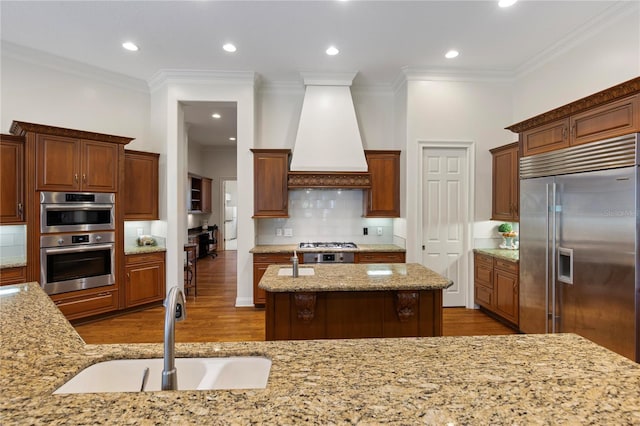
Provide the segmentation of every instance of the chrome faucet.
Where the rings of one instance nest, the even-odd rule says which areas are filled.
[[[162,390],[177,390],[177,372],[175,366],[175,322],[186,320],[186,312],[184,295],[182,291],[179,287],[175,286],[170,289],[164,303],[165,309],[164,340],[164,368],[162,374]]]

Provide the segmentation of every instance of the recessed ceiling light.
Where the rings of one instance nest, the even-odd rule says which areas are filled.
[[[223,45],[223,49],[228,52],[232,52],[230,53],[236,52],[237,49],[235,45],[231,43],[227,43]]]
[[[229,140],[232,141],[236,141],[236,138],[234,137],[230,137]]]
[[[122,45],[123,48],[130,51],[138,51],[139,49],[137,45],[135,43],[128,41],[129,42],[124,42]]]
[[[221,117],[221,115],[217,113],[213,113],[215,114],[212,114],[212,118],[216,119],[220,119]]]
[[[326,54],[332,56],[336,55],[340,52],[339,51],[335,46],[331,46],[326,50]]]
[[[449,50],[445,55],[446,58],[451,59],[457,57],[459,54],[459,52],[455,50]]]
[[[510,7],[511,6],[517,2],[517,0],[499,0],[498,5],[502,8]]]

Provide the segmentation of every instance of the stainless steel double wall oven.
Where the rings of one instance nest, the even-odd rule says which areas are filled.
[[[115,193],[84,193],[40,192],[40,255],[41,285],[47,294],[55,294],[84,289],[111,285],[115,283]]]

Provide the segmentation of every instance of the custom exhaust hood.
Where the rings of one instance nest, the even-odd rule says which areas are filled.
[[[303,77],[305,86],[305,94],[288,176],[288,188],[370,188],[371,181],[365,156],[350,89],[355,73],[323,75],[304,73]]]

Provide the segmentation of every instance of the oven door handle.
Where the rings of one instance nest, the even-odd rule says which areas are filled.
[[[73,252],[84,252],[101,250],[106,249],[112,250],[114,248],[114,244],[108,243],[106,244],[90,244],[73,246],[61,247],[56,247],[42,248],[46,254],[68,253]]]
[[[63,210],[110,210],[115,206],[112,204],[67,204],[63,205],[57,204],[42,204],[44,210],[54,211]]]

